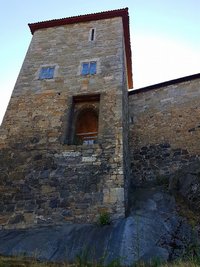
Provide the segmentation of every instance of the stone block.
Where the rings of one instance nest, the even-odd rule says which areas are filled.
[[[124,188],[113,188],[109,189],[104,189],[103,193],[104,197],[104,203],[114,203],[121,202],[121,204],[124,200]]]
[[[82,162],[95,162],[96,161],[96,157],[92,156],[88,157],[82,157]]]
[[[11,214],[7,214],[7,215],[2,214],[1,216],[0,214],[0,225],[4,225],[7,224],[10,218]]]
[[[14,216],[10,217],[9,222],[7,223],[12,224],[18,224],[24,222],[24,218],[25,219],[23,214],[14,214]]]

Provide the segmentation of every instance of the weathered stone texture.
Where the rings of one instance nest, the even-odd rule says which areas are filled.
[[[123,146],[123,140],[127,140],[128,131],[123,131],[124,113],[127,117],[127,93],[123,96],[123,91],[127,89],[125,60],[124,55],[123,33],[122,18],[114,18],[42,29],[35,32],[17,81],[6,113],[1,127],[0,140],[0,178],[1,201],[0,222],[5,228],[24,227],[38,224],[60,223],[64,221],[79,222],[96,221],[102,210],[109,212],[112,218],[124,217],[125,211],[125,196],[124,192],[126,171],[124,156],[127,152],[128,145]],[[100,94],[100,100],[98,105],[94,103],[99,112],[98,144],[77,146],[66,144],[70,134],[72,106],[74,96],[86,94]],[[97,74],[85,77],[80,75],[80,65],[86,60],[97,60]],[[55,79],[39,80],[38,78],[40,67],[49,65],[56,66]],[[92,42],[88,41],[89,32],[91,28],[96,28],[96,39]]]
[[[127,88],[127,70],[122,17],[114,18],[40,29],[35,31],[24,62],[15,86],[11,99],[0,130],[0,225],[5,228],[11,228],[32,226],[38,224],[59,224],[65,222],[95,222],[102,211],[107,211],[113,219],[124,217],[128,206],[128,197],[130,186],[130,166],[131,162],[132,183],[140,184],[146,181],[154,181],[161,182],[164,178],[175,177],[178,171],[186,166],[192,166],[200,156],[200,147],[199,143],[200,133],[200,82],[198,78],[163,85],[128,93]],[[80,139],[75,140],[76,123],[80,110],[91,109],[98,117],[98,140],[96,144],[80,145]],[[86,61],[97,61],[97,73],[93,75],[81,76],[81,64]],[[40,80],[38,75],[42,66],[55,66],[55,75],[53,79]],[[89,41],[89,33],[93,27],[95,31],[95,41]]]
[[[172,193],[177,193],[182,196],[184,200],[188,205],[191,208],[196,212],[199,212],[196,214],[199,214],[200,210],[200,162],[198,157],[196,160],[185,166],[184,166],[172,175],[170,176],[169,183],[169,188]]]
[[[130,130],[129,135],[131,161],[133,177],[134,182],[159,179],[164,176],[169,176],[184,166],[189,164],[200,156],[200,146],[199,142],[200,136],[200,109],[199,105],[200,99],[200,79],[195,79],[190,81],[178,83],[152,90],[148,90],[129,95]]]

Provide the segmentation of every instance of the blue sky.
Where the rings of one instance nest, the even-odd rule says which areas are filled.
[[[28,0],[24,1],[14,0],[10,1],[4,0],[0,0],[1,5],[0,12],[0,71],[1,75],[0,86],[0,123],[3,116],[30,42],[32,37],[27,24],[34,22],[97,12],[127,7],[129,8],[133,65],[133,75],[134,87],[138,88],[168,80],[194,74],[200,72],[200,0],[194,0],[109,0],[94,1],[88,0],[75,0],[71,1],[67,0]]]

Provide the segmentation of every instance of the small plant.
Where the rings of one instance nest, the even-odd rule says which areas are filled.
[[[109,225],[111,223],[111,219],[109,213],[105,211],[104,211],[100,213],[98,220],[99,225],[104,226],[105,225]]]
[[[197,232],[196,234],[195,230],[192,230],[192,239],[191,241],[187,246],[185,250],[185,252],[182,257],[184,259],[189,260],[196,263],[197,264],[199,264],[196,266],[199,266],[200,262],[200,244],[197,237]]]
[[[76,260],[76,265],[74,266],[81,267],[88,267],[92,266],[92,264],[89,260],[89,251],[87,250],[83,250],[81,254],[79,255],[77,255]]]
[[[119,267],[123,266],[120,264],[120,260],[119,259],[115,259],[113,260],[107,265],[105,266],[108,267]]]

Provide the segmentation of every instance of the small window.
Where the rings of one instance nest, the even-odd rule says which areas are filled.
[[[82,67],[81,74],[83,75],[87,75],[91,74],[92,75],[96,74],[96,62],[94,61],[92,62],[88,62],[82,63]]]
[[[94,41],[95,39],[95,29],[93,27],[90,31],[90,41]]]
[[[89,73],[89,63],[82,63],[82,69],[81,74],[84,75],[88,75]]]
[[[53,79],[54,77],[54,73],[55,67],[42,67],[40,71],[39,78],[40,79]]]

